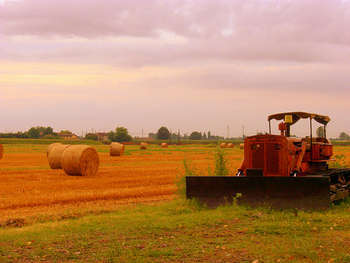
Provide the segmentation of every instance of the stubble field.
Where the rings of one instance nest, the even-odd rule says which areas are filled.
[[[93,177],[68,176],[61,170],[50,170],[46,156],[47,145],[33,144],[4,144],[5,156],[0,162],[0,225],[15,219],[23,219],[27,225],[34,221],[43,221],[70,217],[113,210],[122,205],[175,199],[177,190],[176,181],[184,174],[183,161],[187,160],[198,173],[206,174],[213,169],[216,145],[197,145],[169,146],[169,148],[162,148],[157,145],[151,145],[145,150],[140,150],[138,145],[128,145],[124,155],[119,157],[109,157],[109,146],[101,145],[94,146],[98,151],[100,159],[100,167],[97,175]],[[244,151],[234,147],[234,149],[225,149],[229,169],[232,174],[239,167]]]

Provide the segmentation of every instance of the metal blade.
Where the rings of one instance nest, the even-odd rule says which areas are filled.
[[[237,200],[239,204],[246,204],[250,206],[267,206],[273,208],[281,209],[291,208],[308,210],[312,209],[321,210],[329,208],[330,202],[330,197],[329,193],[330,187],[330,179],[326,176],[285,177],[237,177],[197,176],[190,176],[186,178],[186,194],[187,198],[194,198],[210,207],[216,207],[223,204],[232,202],[235,197],[241,195]]]

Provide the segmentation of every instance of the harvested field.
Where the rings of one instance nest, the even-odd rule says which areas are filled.
[[[176,183],[177,177],[183,173],[183,160],[193,160],[191,165],[203,173],[207,172],[209,167],[213,168],[215,145],[181,146],[169,146],[169,148],[161,148],[157,145],[149,145],[147,150],[140,150],[138,145],[132,146],[126,146],[125,154],[117,159],[109,156],[109,146],[105,145],[94,146],[98,151],[100,159],[100,167],[96,176],[78,177],[67,176],[63,170],[51,170],[48,164],[46,154],[47,145],[11,145],[4,145],[6,153],[0,164],[0,222],[12,218],[25,218],[28,222],[33,217],[59,217],[67,213],[86,213],[113,210],[119,205],[142,202],[150,202],[173,199],[177,191]],[[240,164],[242,153],[234,149],[226,149],[231,171],[235,170]]]
[[[94,146],[98,151],[100,159],[100,167],[96,176],[78,177],[67,176],[63,170],[51,170],[48,164],[46,156],[47,145],[16,145],[4,144],[6,154],[0,163],[0,225],[5,221],[15,218],[25,219],[26,222],[56,218],[115,210],[117,206],[145,202],[149,202],[169,200],[176,196],[176,181],[179,175],[183,175],[183,159],[188,160],[198,173],[206,174],[209,168],[213,169],[216,145],[203,145],[169,146],[169,148],[161,148],[157,145],[149,145],[147,150],[140,150],[138,145],[126,147],[124,155],[116,159],[109,156],[109,146],[105,145]],[[232,149],[225,149],[229,169],[232,175],[240,165],[244,153],[236,147]],[[350,147],[335,147],[335,154],[344,154],[350,161]]]

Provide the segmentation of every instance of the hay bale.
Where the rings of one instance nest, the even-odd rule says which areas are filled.
[[[58,145],[62,145],[62,143],[54,143],[50,144],[47,148],[47,158],[50,152],[54,147]]]
[[[0,161],[3,157],[3,147],[1,143],[0,146]]]
[[[116,142],[114,142],[110,144],[110,156],[121,156],[124,152],[125,146],[123,144]]]
[[[50,168],[53,169],[62,169],[62,167],[61,162],[63,153],[70,145],[57,144],[53,146],[48,153],[48,156],[47,156]]]
[[[99,166],[99,157],[97,151],[93,147],[86,145],[72,145],[63,152],[61,164],[66,174],[70,175],[93,176],[97,173]]]
[[[240,149],[244,149],[244,143],[241,143],[240,145]]]
[[[144,150],[147,149],[148,143],[144,142],[141,142],[140,145],[140,149]]]
[[[227,144],[225,143],[221,143],[220,146],[220,148],[226,148],[227,146]]]
[[[164,148],[168,148],[168,144],[166,143],[161,143],[161,147]]]
[[[227,146],[227,148],[234,148],[234,144],[232,143],[228,143]]]

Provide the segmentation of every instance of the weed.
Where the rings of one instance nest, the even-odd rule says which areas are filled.
[[[221,149],[218,146],[215,156],[215,170],[214,172],[215,176],[226,176],[230,173],[229,172],[226,166],[227,160],[226,162],[225,156],[225,152]]]

